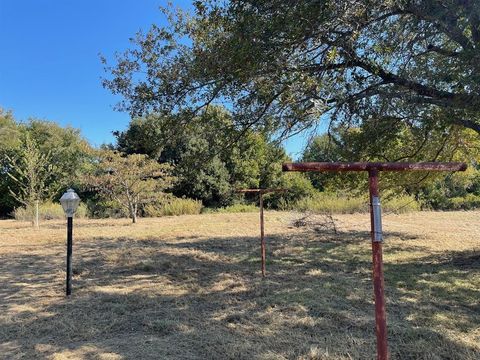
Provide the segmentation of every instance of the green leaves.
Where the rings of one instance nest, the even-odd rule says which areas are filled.
[[[83,175],[83,183],[89,187],[94,189],[102,195],[105,199],[114,201],[128,213],[134,223],[136,220],[139,207],[148,204],[153,203],[159,198],[163,196],[163,191],[171,186],[174,179],[172,175],[172,166],[165,163],[161,164],[143,154],[136,154],[126,155],[110,150],[104,150],[99,152],[98,157],[98,166],[90,173]]]
[[[172,188],[173,194],[201,200],[207,206],[227,206],[235,199],[234,189],[249,187],[268,187],[279,181],[282,174],[280,164],[286,157],[284,149],[270,142],[267,134],[260,131],[237,129],[230,114],[224,107],[210,105],[208,109],[194,116],[187,112],[167,116],[154,114],[147,117],[133,120],[127,130],[117,134],[118,149],[129,154],[136,153],[144,153],[161,162],[167,162],[175,165],[173,172],[177,179]]]
[[[406,126],[415,123],[424,129],[433,124],[447,130],[454,124],[480,132],[480,39],[480,6],[478,2],[438,1],[434,0],[412,1],[288,1],[270,0],[196,3],[195,12],[186,20],[186,16],[171,16],[172,26],[161,29],[153,25],[150,32],[138,38],[136,46],[117,59],[117,64],[108,69],[110,76],[105,82],[106,87],[123,97],[123,108],[133,114],[190,112],[192,118],[213,103],[224,103],[231,109],[233,125],[238,129],[266,129],[285,136],[314,126],[323,120],[331,123],[331,128],[360,125],[372,118],[383,118],[388,126],[377,128],[377,132],[385,132],[387,137],[396,134],[399,121]],[[412,153],[409,148],[403,156]]]
[[[87,167],[87,162],[91,155],[91,149],[88,143],[82,139],[78,130],[69,127],[63,128],[54,123],[46,121],[33,119],[26,123],[17,122],[11,113],[0,110],[0,214],[5,215],[15,207],[21,205],[25,206],[30,205],[36,200],[49,200],[58,195],[67,187],[78,185],[79,174]]]
[[[20,146],[16,156],[12,156],[6,155],[7,163],[7,175],[12,181],[14,186],[8,188],[11,196],[28,210],[32,217],[32,224],[38,227],[38,223],[33,210],[35,203],[51,199],[52,195],[58,190],[58,183],[54,182],[53,175],[57,169],[52,162],[52,157],[50,152],[42,153],[36,141],[31,138],[29,133],[25,133],[24,143]]]

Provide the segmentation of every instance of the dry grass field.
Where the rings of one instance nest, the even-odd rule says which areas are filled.
[[[267,254],[267,279],[260,278],[258,213],[216,214],[144,219],[133,225],[127,220],[75,220],[73,296],[64,298],[65,238],[65,223],[56,221],[43,223],[37,232],[25,223],[0,220],[0,359],[373,359],[375,352],[374,316],[368,215],[335,215],[338,231],[291,227],[296,214],[277,212],[266,212]],[[425,212],[386,216],[383,220],[386,238],[384,250],[389,345],[392,359],[480,359],[480,212]]]

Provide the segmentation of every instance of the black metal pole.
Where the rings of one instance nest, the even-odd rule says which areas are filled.
[[[260,211],[260,219],[261,241],[261,266],[262,276],[265,277],[266,275],[266,248],[264,230],[264,220],[263,199],[263,193],[261,192],[259,193]]]
[[[73,221],[73,217],[67,217],[67,258],[66,281],[66,294],[67,296],[71,295],[72,287],[72,243]]]

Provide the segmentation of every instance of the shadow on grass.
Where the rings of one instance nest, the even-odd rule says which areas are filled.
[[[1,260],[0,268],[1,286],[1,352],[9,358],[34,358],[61,355],[85,359],[101,357],[155,359],[205,359],[301,358],[310,359],[374,359],[375,346],[369,234],[364,232],[346,232],[335,234],[299,231],[288,235],[268,237],[267,278],[260,278],[259,239],[250,237],[221,237],[200,240],[196,237],[182,237],[182,242],[107,238],[76,244],[74,251],[74,295],[69,299],[64,299],[64,250],[62,246],[53,247],[45,254],[17,254]],[[475,359],[480,355],[477,348],[458,339],[472,335],[479,323],[478,290],[468,282],[479,273],[479,254],[472,251],[423,256],[407,262],[388,262],[385,267],[390,349],[392,358],[407,359]],[[404,246],[386,246],[387,253],[421,252],[426,249],[406,241]],[[397,233],[389,235],[408,240],[408,234]]]

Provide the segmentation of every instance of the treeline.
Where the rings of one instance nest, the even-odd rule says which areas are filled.
[[[12,211],[20,207],[31,209],[37,200],[41,202],[58,199],[67,186],[80,187],[79,180],[82,174],[92,162],[94,158],[94,152],[88,142],[82,138],[79,130],[69,127],[63,128],[52,122],[33,119],[26,123],[22,123],[15,120],[11,112],[5,111],[0,108],[0,217],[7,217],[12,216]]]
[[[289,189],[286,193],[266,196],[265,205],[273,209],[292,209],[337,212],[362,211],[366,209],[366,180],[363,174],[316,174],[282,173],[281,163],[291,161],[280,144],[271,140],[274,135],[265,128],[238,128],[226,108],[211,106],[196,117],[188,113],[154,115],[133,119],[125,131],[115,132],[116,142],[96,150],[82,137],[79,130],[69,127],[62,127],[52,122],[34,119],[22,124],[14,118],[11,112],[0,110],[0,217],[33,218],[32,213],[38,200],[44,218],[62,217],[61,209],[54,205],[65,189],[71,187],[75,188],[84,201],[79,215],[94,217],[116,217],[127,216],[136,221],[137,216],[157,216],[200,212],[202,208],[244,210],[257,201],[256,197],[239,194],[235,190],[241,188],[254,188],[279,187]],[[462,130],[460,141],[449,140],[444,146],[444,153],[454,160],[463,160],[468,157],[470,166],[468,172],[452,174],[382,174],[382,189],[387,205],[392,211],[403,208],[414,209],[472,209],[480,206],[480,172],[470,150],[478,147],[478,139]],[[336,161],[375,160],[374,149],[370,149],[365,130],[350,129],[315,137],[310,142],[300,160],[309,161]],[[398,157],[407,152],[409,135],[405,133],[388,146],[390,156]]]
[[[217,208],[248,202],[255,202],[254,198],[244,200],[243,196],[234,191],[239,188],[258,187],[282,187],[291,190],[282,198],[270,198],[267,203],[272,208],[278,207],[280,201],[285,202],[311,195],[314,190],[308,179],[302,174],[282,174],[281,163],[290,160],[280,145],[270,141],[268,133],[254,130],[239,132],[234,126],[229,113],[221,107],[212,107],[184,127],[182,118],[187,114],[171,116],[153,116],[133,120],[126,131],[115,133],[117,141],[100,149],[93,149],[77,130],[69,127],[63,128],[52,122],[34,119],[24,123],[16,121],[11,112],[0,111],[0,137],[2,162],[0,212],[1,217],[14,217],[14,210],[24,218],[31,217],[38,200],[47,217],[55,217],[59,213],[49,203],[58,199],[67,187],[73,187],[81,196],[84,208],[80,212],[91,217],[129,216],[135,221],[137,216],[152,216],[199,212],[202,207]],[[174,121],[178,125],[174,133],[163,130]]]

